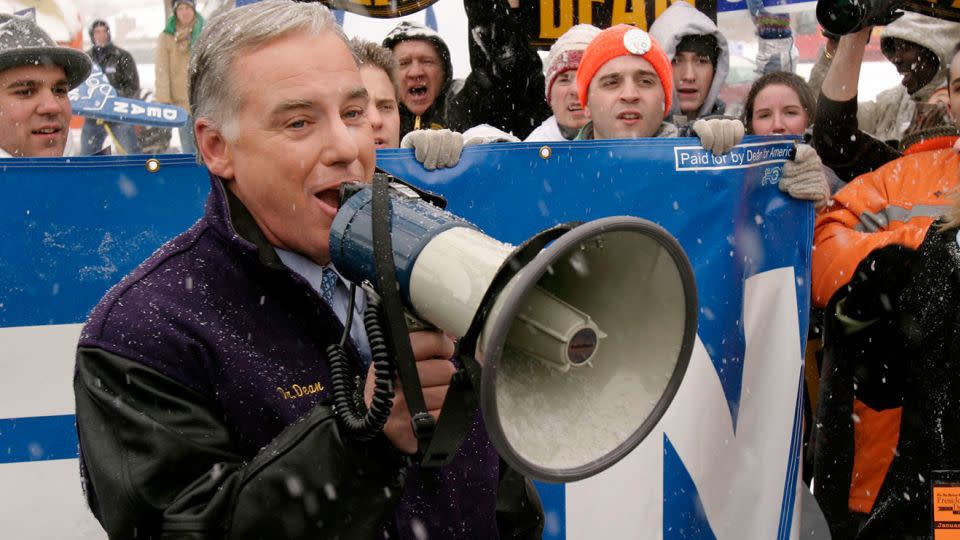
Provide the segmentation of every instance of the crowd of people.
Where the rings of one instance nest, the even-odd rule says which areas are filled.
[[[359,378],[373,370],[366,328],[347,311],[365,306],[364,291],[351,289],[330,263],[328,236],[343,182],[372,180],[378,148],[410,147],[426,169],[456,166],[464,146],[508,142],[696,136],[714,154],[727,153],[747,134],[798,136],[796,156],[784,164],[780,190],[815,205],[811,341],[823,347],[807,357],[820,374],[808,381],[807,458],[813,489],[835,538],[927,538],[931,530],[931,484],[940,472],[960,469],[960,420],[952,411],[960,396],[951,368],[960,357],[956,312],[960,296],[959,202],[960,24],[915,13],[885,14],[846,36],[829,36],[809,81],[781,68],[790,61],[765,62],[737,118],[729,117],[719,95],[729,69],[728,41],[710,18],[685,2],[673,3],[651,27],[574,25],[554,43],[542,61],[512,14],[516,2],[464,0],[471,31],[471,72],[465,80],[454,80],[449,48],[439,33],[413,22],[401,22],[378,43],[346,37],[331,13],[320,4],[267,0],[224,12],[204,22],[192,0],[172,0],[173,13],[159,39],[156,98],[189,109],[191,119],[179,138],[210,171],[211,190],[204,217],[117,284],[93,310],[80,338],[75,385],[83,486],[91,509],[112,538],[225,535],[244,537],[538,537],[544,524],[541,506],[531,483],[499,460],[478,418],[454,463],[438,471],[409,465],[417,444],[400,390],[382,435],[366,442],[344,435],[327,398],[330,372],[326,349],[348,329],[347,351]],[[93,21],[87,54],[58,46],[29,17],[0,16],[0,157],[60,156],[65,151],[70,113],[67,92],[84,81],[95,62],[122,96],[136,96],[141,89],[132,56],[113,44],[107,22]],[[429,410],[437,415],[451,380],[453,341],[437,332],[419,331],[409,335]],[[881,26],[880,48],[902,77],[901,83],[868,102],[857,101],[859,72],[874,25]],[[83,152],[97,153],[109,136],[122,154],[141,150],[129,124],[85,120]],[[782,18],[760,12],[760,39],[783,40]],[[279,390],[294,384],[317,385],[317,394],[296,400]],[[371,404],[372,375],[360,399]]]

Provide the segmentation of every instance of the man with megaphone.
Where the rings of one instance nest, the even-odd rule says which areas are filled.
[[[296,538],[540,537],[542,510],[531,484],[502,464],[478,421],[473,423],[459,454],[447,468],[428,470],[408,466],[409,455],[418,448],[401,394],[397,395],[382,433],[364,441],[343,431],[330,403],[331,383],[327,347],[342,338],[346,287],[329,265],[328,232],[338,208],[339,186],[348,181],[369,182],[374,171],[373,136],[364,112],[368,97],[348,45],[330,12],[319,4],[269,0],[227,11],[204,28],[191,61],[191,106],[200,154],[211,172],[211,191],[203,219],[157,252],[110,291],[91,313],[78,344],[75,390],[83,485],[90,507],[111,538],[197,537]],[[452,342],[438,332],[419,332],[409,336],[427,409],[436,416],[452,374]],[[365,338],[344,341],[352,377],[362,375]]]

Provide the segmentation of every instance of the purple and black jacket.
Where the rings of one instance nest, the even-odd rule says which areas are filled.
[[[92,510],[112,538],[425,538],[538,538],[544,520],[533,485],[501,463],[478,418],[453,464],[435,471],[406,466],[406,460],[383,436],[363,444],[342,435],[332,409],[326,347],[340,338],[343,325],[307,282],[284,266],[245,207],[224,186],[220,179],[211,175],[212,187],[203,217],[188,230],[166,244],[108,292],[91,313],[79,340],[75,386],[83,484]],[[352,343],[346,352],[361,373],[358,353]]]

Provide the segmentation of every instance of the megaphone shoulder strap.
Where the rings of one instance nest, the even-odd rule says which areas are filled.
[[[384,318],[383,331],[387,343],[393,350],[396,365],[412,421],[413,431],[423,449],[434,433],[435,421],[427,411],[412,350],[407,334],[402,303],[396,278],[391,237],[391,206],[389,198],[389,183],[387,175],[375,174],[373,181],[372,206],[372,234],[374,259]]]

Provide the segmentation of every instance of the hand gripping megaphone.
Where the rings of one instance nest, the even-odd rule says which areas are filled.
[[[397,365],[426,464],[443,464],[452,459],[479,400],[486,429],[499,453],[513,468],[534,479],[557,482],[576,481],[596,474],[622,459],[649,434],[669,406],[683,378],[693,347],[697,324],[695,283],[690,264],[678,242],[660,226],[636,217],[619,216],[551,228],[517,247],[489,237],[469,222],[423,200],[408,187],[394,184],[378,173],[372,186],[357,186],[344,196],[330,232],[330,257],[338,272],[354,283],[378,284],[388,322],[404,318],[386,307],[386,298],[395,295],[404,310],[459,340],[456,359],[464,368],[455,376],[436,427],[419,422],[410,393],[420,393],[418,383],[408,387],[410,366]],[[394,345],[408,347],[405,326],[392,326]],[[454,437],[441,436],[445,424],[453,426]],[[430,438],[454,442],[437,447]],[[463,394],[480,397],[453,403]]]

